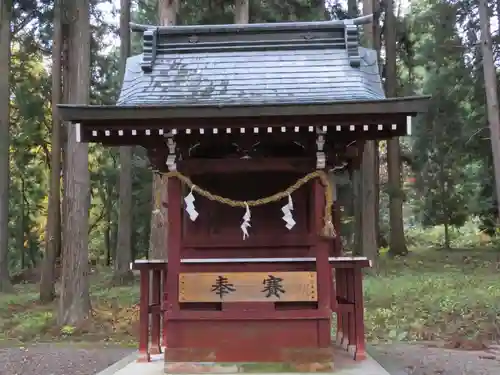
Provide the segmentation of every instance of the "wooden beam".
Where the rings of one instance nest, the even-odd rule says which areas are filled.
[[[336,116],[338,120],[346,116],[368,116],[372,121],[365,121],[361,123],[373,123],[372,116],[390,116],[395,114],[410,115],[426,112],[429,102],[430,96],[417,96],[413,97],[364,101],[340,101],[328,103],[294,103],[274,105],[259,104],[253,105],[246,105],[242,104],[221,106],[217,105],[193,105],[181,106],[177,105],[153,106],[102,106],[58,105],[60,112],[61,119],[65,121],[82,122],[108,120],[122,121],[127,120],[151,121],[156,120],[170,126],[172,120],[177,120],[179,124],[189,119],[196,119],[198,123],[204,119],[213,124],[215,120],[230,119],[234,127],[239,126],[239,122],[233,122],[231,119],[252,118],[254,122],[258,119],[268,120],[278,118],[285,119],[297,123],[293,119],[297,117],[306,125],[308,117],[319,116]]]
[[[301,247],[310,247],[313,243],[313,237],[306,234],[290,234],[280,237],[279,245],[276,245],[275,236],[261,235],[252,236],[244,241],[239,233],[237,236],[232,236],[228,235],[218,236],[212,235],[208,237],[199,236],[195,237],[188,237],[183,240],[183,247],[188,248],[225,249],[262,248],[285,247],[292,247],[296,248]]]
[[[213,159],[190,159],[184,160],[178,163],[178,170],[191,176],[210,173],[211,174],[257,172],[267,171],[268,172],[306,172],[314,168],[314,160],[311,158],[259,158],[245,159],[235,158]]]

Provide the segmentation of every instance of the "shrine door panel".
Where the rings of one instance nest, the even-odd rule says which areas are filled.
[[[197,176],[192,180],[196,185],[222,197],[243,201],[260,199],[284,190],[294,183],[302,175],[287,173],[256,172],[252,173],[208,175]],[[308,233],[308,214],[310,186],[305,185],[292,194],[293,208],[293,214],[296,224],[291,230],[287,229],[283,216],[282,207],[288,202],[287,198],[258,207],[251,207],[251,226],[248,230],[251,238],[269,238],[286,242],[294,236]],[[184,238],[192,238],[192,236],[211,242],[217,242],[218,238],[227,241],[242,239],[241,225],[245,212],[244,208],[230,206],[195,195],[196,199],[195,204],[199,216],[195,222],[191,222],[186,214],[184,220]]]

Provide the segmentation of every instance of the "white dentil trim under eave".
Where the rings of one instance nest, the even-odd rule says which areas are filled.
[[[80,123],[76,123],[75,125],[76,131],[76,142],[79,143],[81,142],[81,125]]]

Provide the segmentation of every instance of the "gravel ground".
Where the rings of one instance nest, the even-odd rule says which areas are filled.
[[[131,349],[105,347],[98,344],[92,347],[79,345],[45,344],[39,344],[23,348],[0,348],[0,375],[93,375],[103,370],[134,351]]]
[[[451,350],[423,345],[397,344],[371,346],[370,354],[393,375],[500,375],[500,346],[496,346],[484,351],[473,351]],[[133,352],[133,349],[88,346],[65,344],[38,344],[24,348],[0,348],[0,375],[93,375]]]
[[[500,346],[493,346],[484,351],[451,350],[423,345],[399,344],[391,344],[389,345],[379,345],[371,347],[370,354],[392,375],[500,375]]]

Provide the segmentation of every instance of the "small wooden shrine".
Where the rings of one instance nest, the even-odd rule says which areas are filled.
[[[132,267],[141,270],[140,345],[141,360],[148,360],[150,353],[158,353],[165,348],[166,362],[332,362],[332,313],[336,314],[336,342],[358,360],[365,358],[363,311],[362,268],[370,265],[368,259],[343,256],[339,232],[340,212],[336,204],[335,170],[359,168],[364,141],[410,135],[412,117],[426,110],[429,97],[385,98],[375,51],[360,47],[358,26],[371,21],[371,16],[342,21],[232,25],[173,26],[164,27],[132,25],[133,30],[143,33],[143,54],[128,58],[120,97],[116,106],[60,105],[62,119],[75,124],[79,142],[96,142],[111,146],[140,145],[147,149],[152,166],[168,180],[168,247],[163,258],[135,261]]]

